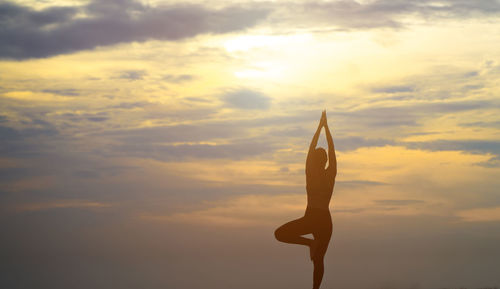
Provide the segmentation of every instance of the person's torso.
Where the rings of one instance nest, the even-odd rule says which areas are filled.
[[[323,209],[328,209],[334,186],[335,179],[328,176],[325,171],[321,172],[316,172],[306,175],[306,186],[308,203],[308,207],[318,208]]]

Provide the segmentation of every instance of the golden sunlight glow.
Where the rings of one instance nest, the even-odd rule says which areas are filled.
[[[285,67],[279,64],[271,62],[257,62],[253,64],[253,68],[243,70],[234,72],[234,75],[239,78],[264,78],[267,80],[272,80],[282,78],[285,71]]]
[[[313,37],[311,34],[302,34],[280,35],[266,35],[263,34],[259,35],[242,35],[234,37],[228,40],[224,44],[225,50],[231,53],[242,52],[248,52],[249,50],[266,48],[264,49],[277,50],[287,48],[287,47],[300,45],[301,46],[306,45],[312,41]]]

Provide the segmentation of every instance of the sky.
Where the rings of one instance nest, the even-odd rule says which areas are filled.
[[[237,1],[224,0],[204,1],[67,0],[41,1],[0,1],[0,284],[2,288],[144,288],[207,289],[304,288],[312,285],[312,266],[307,248],[277,242],[272,232],[283,223],[303,216],[306,204],[304,168],[307,148],[325,108],[337,151],[338,173],[330,207],[333,219],[333,236],[325,260],[323,288],[364,289],[490,288],[500,286],[500,64],[500,0],[431,0]],[[323,132],[318,145],[327,147]]]

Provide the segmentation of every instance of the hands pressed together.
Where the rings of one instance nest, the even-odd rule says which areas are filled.
[[[328,125],[327,121],[326,110],[323,110],[322,113],[320,121],[320,127],[323,126],[327,127]]]

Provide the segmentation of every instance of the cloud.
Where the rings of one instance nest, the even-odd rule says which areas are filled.
[[[338,112],[336,113],[343,118],[347,126],[361,126],[363,130],[369,127],[375,128],[388,127],[416,126],[419,118],[416,114],[416,111],[407,106],[396,106],[390,107],[387,106],[383,107],[373,107],[350,111]]]
[[[378,205],[389,206],[406,206],[425,203],[426,202],[422,200],[406,199],[385,199],[381,200],[377,200],[373,201]]]
[[[415,88],[412,86],[404,85],[400,85],[402,86],[387,86],[377,87],[372,89],[372,92],[379,93],[386,93],[390,94],[394,93],[413,92]]]
[[[471,127],[496,128],[500,129],[500,121],[478,121],[476,122],[460,123],[460,126],[467,127]]]
[[[438,101],[430,101],[411,103],[400,105],[394,105],[372,106],[367,108],[357,109],[349,111],[336,111],[335,113],[345,125],[347,127],[353,128],[357,126],[364,130],[368,127],[373,129],[382,128],[394,127],[417,126],[421,120],[447,114],[484,109],[493,109],[498,107],[498,101],[494,100],[442,100]]]
[[[335,148],[340,151],[350,151],[355,150],[362,147],[381,147],[389,145],[393,145],[396,143],[392,140],[386,139],[373,139],[356,136],[350,136],[348,137],[335,137]]]
[[[246,141],[240,141],[228,144],[178,144],[170,145],[166,144],[144,143],[124,143],[118,146],[113,146],[113,153],[122,153],[127,156],[133,156],[154,159],[164,161],[173,161],[191,159],[224,159],[237,160],[272,152],[275,148],[271,144],[250,140]]]
[[[500,11],[500,2],[493,0],[481,0],[477,1],[455,0],[445,0],[437,2],[430,0],[396,0],[385,0],[365,1],[361,2],[352,0],[343,0],[339,1],[327,1],[317,2],[309,1],[303,4],[296,4],[284,5],[283,12],[277,13],[274,20],[278,23],[283,22],[290,22],[288,15],[292,14],[294,23],[303,23],[314,24],[333,25],[343,30],[350,30],[380,28],[382,27],[398,29],[406,26],[408,22],[404,18],[410,16],[415,16],[427,20],[458,18],[458,19],[492,15],[497,15]]]
[[[42,92],[49,93],[57,95],[66,96],[79,96],[80,94],[81,93],[77,90],[72,88],[67,88],[69,89],[47,89],[41,90]]]
[[[282,218],[288,215],[299,215],[304,211],[305,203],[304,195],[299,194],[290,194],[286,195],[246,195],[215,202],[207,203],[205,208],[189,212],[183,212],[166,215],[155,215],[146,213],[139,215],[139,218],[146,221],[154,221],[195,224],[203,224],[223,226],[276,226],[276,218]]]
[[[238,89],[240,90],[231,91],[224,94],[221,98],[225,103],[229,107],[248,110],[258,109],[261,110],[265,110],[269,108],[271,103],[271,99],[270,97],[259,92],[247,89]]]
[[[341,184],[343,186],[355,187],[362,186],[371,186],[388,185],[388,183],[374,181],[364,180],[349,180],[345,181],[340,180],[336,181],[337,184]]]
[[[496,155],[498,156],[493,157],[488,160],[484,162],[481,162],[477,163],[477,165],[488,168],[500,168],[500,155]]]
[[[70,200],[68,201],[55,201],[43,203],[28,203],[20,205],[15,207],[15,211],[19,212],[40,211],[56,209],[69,208],[89,209],[110,207],[112,205],[103,203],[90,201],[80,200]]]
[[[55,6],[40,10],[6,2],[0,4],[0,58],[15,59],[43,58],[122,43],[141,42],[152,40],[175,41],[203,34],[220,34],[243,30],[254,26],[272,15],[267,23],[271,25],[286,26],[297,25],[301,27],[336,26],[339,30],[367,29],[383,27],[400,28],[406,25],[404,18],[408,16],[417,16],[424,19],[435,19],[466,18],[482,16],[497,15],[500,11],[500,2],[492,0],[478,0],[474,1],[456,0],[444,0],[439,2],[428,0],[408,1],[379,0],[362,3],[352,0],[279,4],[270,2],[255,4],[229,6],[219,9],[210,9],[199,4],[176,4],[152,6],[138,1],[128,0],[93,1],[83,6],[62,7]]]
[[[470,153],[479,154],[489,154],[500,155],[500,141],[496,140],[433,140],[435,141],[419,142],[404,142],[403,144],[407,147],[411,149],[418,149],[434,151],[466,151]]]
[[[129,109],[137,108],[141,108],[151,104],[150,102],[146,101],[135,101],[133,102],[122,102],[118,104],[110,106],[110,108]]]
[[[15,181],[28,178],[31,177],[44,175],[41,171],[31,167],[0,167],[0,181],[4,184],[9,183],[7,182]]]
[[[144,76],[148,75],[146,74],[148,73],[142,70],[129,70],[127,71],[123,71],[117,78],[121,79],[136,80],[140,80],[144,79]]]
[[[473,78],[478,76],[479,74],[479,72],[475,70],[471,71],[469,71],[463,74],[465,75],[462,75],[466,78]]]
[[[488,160],[489,161],[477,163],[477,165],[490,168],[500,167],[500,141],[496,140],[433,140],[435,141],[419,142],[402,142],[401,144],[411,149],[418,149],[432,151],[462,151],[474,154],[489,154],[494,156]]]
[[[109,119],[108,117],[99,117],[91,116],[93,117],[88,117],[87,120],[94,122],[101,122],[105,121]]]
[[[233,124],[218,122],[212,123],[186,124],[151,127],[106,131],[97,135],[101,137],[109,137],[127,143],[163,143],[186,142],[194,142],[207,141],[222,138],[237,137],[241,135],[238,127]]]
[[[0,126],[0,134],[2,138],[0,142],[0,156],[21,157],[32,157],[39,154],[43,149],[47,149],[47,144],[43,142],[48,139],[52,139],[60,135],[60,131],[50,124],[40,120],[33,119],[27,128],[15,128],[8,126]]]
[[[73,172],[73,176],[81,178],[90,179],[98,177],[102,175],[97,171],[85,169],[80,169],[82,170],[77,170]]]
[[[81,114],[75,113],[65,113],[61,115],[62,117],[65,121],[80,122],[87,120],[87,121],[96,122],[101,122],[105,121],[109,119],[108,114],[107,112],[99,112],[97,113],[85,113]]]
[[[268,13],[265,9],[247,8],[240,6],[230,6],[217,10],[209,9],[201,5],[193,4],[151,6],[130,0],[109,0],[105,1],[94,1],[84,6],[72,7],[53,7],[38,11],[31,8],[11,3],[0,3],[0,58],[19,59],[40,58],[92,49],[99,47],[131,42],[142,42],[150,40],[166,40],[173,41],[193,37],[200,34],[211,33],[215,34],[233,32],[253,26],[266,17]],[[85,15],[85,17],[75,17],[78,15]]]
[[[145,107],[149,105],[153,105],[153,103],[146,101],[138,101],[134,102],[122,102],[116,105],[113,105],[108,108],[115,109],[128,109],[141,108]]]
[[[459,211],[457,214],[461,219],[467,222],[496,222],[500,221],[500,207],[494,207],[490,208],[479,208],[467,210]]]
[[[179,74],[181,75],[166,74],[168,75],[164,75],[162,79],[163,80],[167,82],[175,83],[179,83],[193,80],[194,78],[194,76],[189,74]]]

